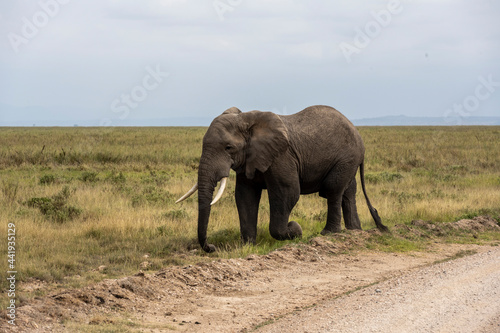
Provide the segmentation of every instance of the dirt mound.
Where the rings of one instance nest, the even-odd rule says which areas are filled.
[[[489,216],[479,216],[472,219],[463,219],[456,222],[451,223],[452,228],[469,230],[481,232],[488,231],[500,231],[500,226],[498,222],[493,218]]]
[[[422,229],[430,231],[434,233],[439,236],[445,235],[448,232],[452,230],[467,231],[474,232],[472,233],[491,231],[500,231],[500,226],[497,221],[493,218],[488,216],[479,216],[472,219],[463,219],[455,222],[443,223],[434,223],[430,221],[417,220],[413,220],[411,223],[412,226],[418,227]]]
[[[374,235],[383,235],[378,229],[372,229],[370,230],[352,230],[346,231],[342,233],[333,234],[329,234],[327,238],[321,237],[313,238],[310,242],[311,245],[320,249],[324,252],[335,253],[341,253],[348,250],[363,247],[370,238]]]

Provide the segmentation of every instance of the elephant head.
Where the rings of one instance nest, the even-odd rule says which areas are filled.
[[[182,201],[198,190],[198,241],[205,252],[215,252],[215,246],[207,243],[207,229],[211,208],[211,206],[221,197],[231,168],[238,173],[244,173],[248,179],[253,179],[257,171],[263,173],[271,166],[275,158],[287,150],[289,145],[287,131],[280,117],[270,112],[251,111],[243,113],[237,107],[232,107],[213,120],[203,139],[203,145],[198,172],[198,181],[196,185],[176,202]],[[221,185],[216,197],[212,200],[214,189],[220,180]]]

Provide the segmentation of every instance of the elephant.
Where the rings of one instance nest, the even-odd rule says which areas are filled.
[[[286,240],[302,236],[302,229],[296,221],[287,221],[301,194],[319,193],[321,197],[326,199],[328,208],[326,224],[321,234],[341,232],[341,211],[347,229],[361,229],[355,199],[357,187],[355,176],[359,167],[362,188],[370,213],[380,231],[389,231],[382,222],[377,211],[371,204],[366,192],[364,178],[364,145],[360,134],[351,122],[342,114],[332,107],[321,105],[308,107],[297,113],[289,115],[280,115],[270,112],[255,111],[243,112],[232,106],[213,120],[203,139],[201,156],[198,171],[198,183],[176,202],[181,202],[198,190],[198,240],[203,250],[209,253],[216,250],[215,245],[207,243],[207,228],[212,205],[222,196],[231,168],[236,174],[235,199],[240,222],[240,231],[243,242],[256,243],[258,211],[262,190],[267,189],[270,207],[269,231],[272,237],[278,240]],[[219,181],[221,182],[218,193],[213,199],[213,192]]]

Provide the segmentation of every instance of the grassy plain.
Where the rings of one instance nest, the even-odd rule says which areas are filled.
[[[197,170],[205,128],[0,128],[0,271],[7,272],[7,223],[14,223],[16,228],[16,268],[19,282],[34,279],[76,287],[107,278],[136,273],[139,269],[154,270],[169,265],[264,253],[292,242],[304,242],[318,235],[324,226],[327,206],[324,200],[315,195],[302,196],[291,217],[303,227],[303,240],[282,242],[271,239],[268,229],[269,208],[265,192],[261,203],[257,246],[241,245],[239,238],[239,223],[233,194],[235,185],[233,172],[224,197],[212,210],[208,233],[210,242],[218,246],[218,252],[208,255],[200,250],[196,239],[197,195],[180,204],[173,203],[196,182]],[[360,127],[366,148],[366,173],[368,194],[386,225],[409,224],[414,218],[442,222],[484,214],[500,217],[500,127]],[[358,190],[358,209],[364,229],[375,228],[362,195]],[[379,245],[387,243],[387,249],[396,251],[415,248],[391,239],[389,235],[377,240]],[[1,283],[1,305],[5,305],[5,279]],[[463,235],[453,241],[481,241]],[[486,235],[487,240],[500,240],[499,235]]]

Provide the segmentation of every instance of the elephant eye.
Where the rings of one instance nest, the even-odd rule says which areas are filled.
[[[230,154],[231,154],[235,153],[237,149],[236,148],[236,147],[230,144],[227,144],[225,148],[225,151]]]

